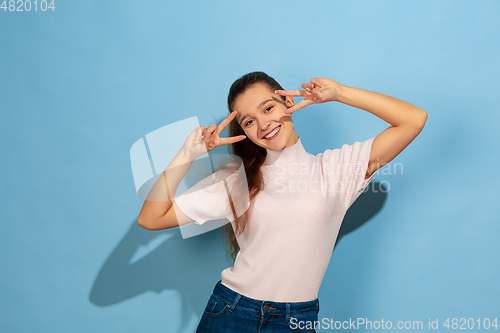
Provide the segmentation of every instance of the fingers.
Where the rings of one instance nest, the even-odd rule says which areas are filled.
[[[220,145],[230,144],[244,140],[247,137],[244,135],[239,135],[239,136],[224,138],[220,138]]]
[[[204,132],[204,140],[207,147],[208,149],[211,143],[211,142],[215,136],[214,135],[214,131],[215,131],[217,127],[215,124],[211,124]]]
[[[302,90],[276,90],[276,94],[283,96],[305,96],[306,91]]]
[[[235,111],[234,111],[230,113],[228,117],[225,118],[217,128],[216,133],[218,136],[227,126],[235,117],[237,112]]]
[[[284,113],[286,114],[290,114],[313,103],[311,100],[308,100],[304,99],[292,107],[288,108]]]
[[[319,78],[312,78],[310,83],[303,83],[301,86],[308,92],[313,92],[313,89],[322,88],[323,88],[323,83],[321,79]]]
[[[310,80],[312,85],[313,84],[317,88],[322,88],[323,86],[323,80],[321,78],[315,77]],[[316,88],[314,87],[312,87],[314,88]]]
[[[214,124],[212,124],[207,128],[205,129],[204,133],[204,137],[206,138],[210,138],[213,134],[217,128],[218,127]]]
[[[321,79],[319,78],[312,78],[310,83],[304,83],[300,86],[305,89],[303,90],[276,90],[276,94],[283,96],[304,96],[313,89],[318,88],[323,88],[323,84]]]
[[[316,86],[312,83],[302,83],[301,87],[302,85],[302,89],[303,88],[307,91],[309,91],[315,87]]]
[[[224,144],[229,144],[243,140],[247,137],[243,135],[227,138],[220,138],[219,135],[222,130],[235,118],[237,111],[232,111],[229,116],[224,119],[219,126],[214,125],[216,124],[211,124],[208,128],[204,130],[204,139],[208,152],[217,147]]]
[[[228,117],[227,117],[221,122],[219,126],[212,124],[205,130],[204,134],[205,138],[209,138],[213,136],[214,137],[219,135],[235,117],[237,112],[235,111],[234,111],[230,113]]]
[[[197,144],[201,142],[202,140],[205,129],[204,126],[198,126],[196,130],[195,141]]]

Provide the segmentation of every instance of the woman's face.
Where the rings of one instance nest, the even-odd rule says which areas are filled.
[[[272,150],[280,150],[293,145],[297,142],[298,137],[293,127],[293,123],[290,115],[284,115],[283,113],[287,108],[294,105],[293,97],[287,96],[285,101],[265,84],[258,83],[250,87],[236,98],[233,106],[233,110],[237,111],[236,120],[240,125],[248,138],[256,144],[264,148]]]

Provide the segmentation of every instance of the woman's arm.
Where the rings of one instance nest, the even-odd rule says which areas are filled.
[[[149,230],[159,230],[172,228],[194,221],[181,212],[171,200],[175,195],[179,185],[195,159],[204,154],[219,146],[240,141],[247,137],[243,135],[226,138],[220,138],[219,135],[226,126],[234,119],[236,112],[232,112],[219,126],[212,124],[206,129],[202,126],[197,127],[194,131],[190,133],[182,147],[171,162],[159,177],[150,191],[142,207],[136,222],[142,227]]]
[[[369,165],[366,175],[369,175],[388,163],[403,151],[418,135],[422,131],[427,119],[427,112],[407,102],[390,96],[362,89],[341,85],[339,92],[335,100],[348,105],[365,110],[385,121],[391,125],[375,137],[371,149]]]
[[[172,205],[171,198],[175,197],[176,192],[180,183],[186,174],[193,162],[193,160],[185,150],[181,149],[157,180],[147,196],[137,219],[137,223],[142,227],[149,230],[159,230],[172,228],[192,221],[179,210],[171,209]],[[176,211],[179,216],[176,216]]]
[[[303,83],[302,87],[306,90],[277,90],[276,93],[283,96],[304,96],[303,100],[287,110],[286,114],[290,114],[310,104],[337,101],[369,112],[390,124],[391,126],[376,136],[373,142],[366,176],[368,176],[389,162],[402,152],[418,135],[422,130],[427,119],[427,112],[411,104],[393,97],[370,91],[342,85],[333,80],[325,78],[313,78],[310,83]]]

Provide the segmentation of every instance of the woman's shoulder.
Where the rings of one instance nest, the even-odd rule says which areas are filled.
[[[359,150],[363,147],[369,145],[374,138],[370,138],[363,141],[356,141],[350,144],[348,143],[344,143],[333,148],[328,148],[321,152],[315,155],[315,158],[322,159],[340,157],[341,155],[352,154],[352,152]]]
[[[243,162],[238,156],[232,156],[220,162],[219,161],[217,169],[213,172],[213,177],[214,182],[219,182],[226,181],[230,185],[246,184],[246,174]]]

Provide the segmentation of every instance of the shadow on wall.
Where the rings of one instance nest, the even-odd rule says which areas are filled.
[[[382,208],[387,199],[388,191],[387,187],[383,184],[373,180],[368,186],[371,189],[376,189],[376,191],[368,190],[358,197],[348,210],[343,221],[337,237],[337,239],[334,250],[343,236],[357,229],[377,214]]]
[[[232,266],[232,261],[226,257],[223,246],[221,228],[193,237],[183,239],[179,228],[170,229],[161,231],[149,231],[142,228],[133,220],[129,230],[104,263],[95,280],[89,296],[90,302],[98,306],[107,306],[119,303],[149,291],[153,291],[159,293],[164,290],[177,290],[181,298],[182,330],[189,324],[188,319],[193,313],[200,317],[208,299],[223,270]],[[387,191],[367,191],[360,196],[347,212],[337,238],[337,244],[343,236],[355,230],[368,221],[381,210],[387,196]],[[146,247],[159,238],[163,238],[165,241],[138,259],[134,260],[141,248]],[[383,185],[372,180],[373,188],[384,189]]]
[[[181,299],[182,329],[189,324],[189,318],[194,311],[198,314],[204,309],[205,304],[212,292],[216,282],[220,279],[220,274],[222,270],[232,265],[225,255],[222,242],[221,228],[193,237],[183,239],[179,228],[157,231],[151,231],[141,228],[134,219],[130,228],[124,237],[103,264],[94,282],[89,297],[90,302],[98,306],[107,306],[119,303],[149,291],[160,293],[164,290],[177,290]],[[138,260],[132,261],[138,250],[147,246],[162,235],[169,238],[153,250]]]

